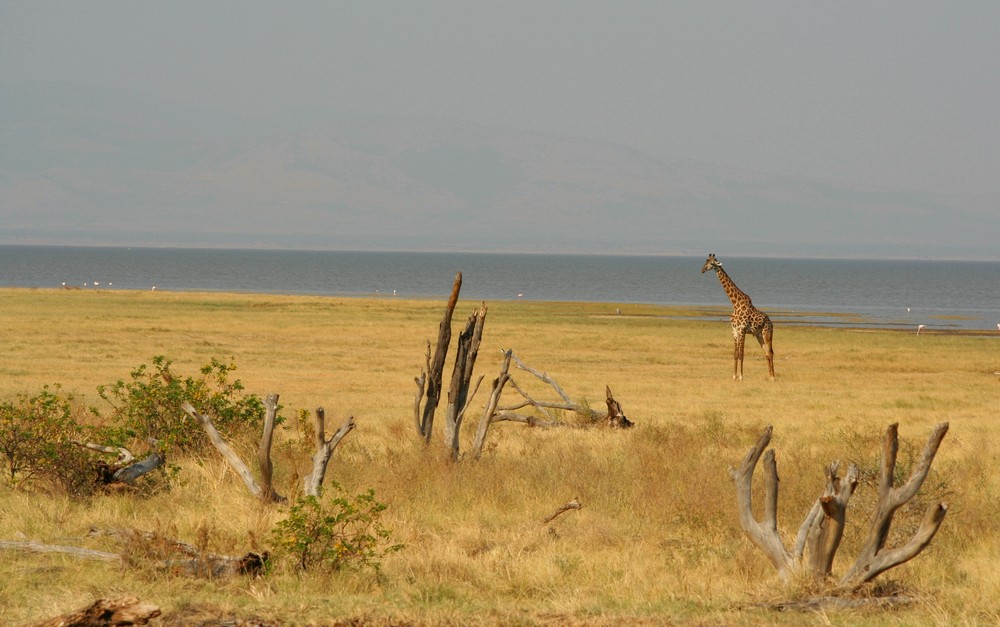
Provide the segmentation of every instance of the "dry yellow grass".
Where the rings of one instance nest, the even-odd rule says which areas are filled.
[[[491,302],[476,372],[491,380],[500,369],[500,349],[513,348],[527,364],[551,374],[569,394],[599,408],[608,384],[638,427],[628,432],[568,429],[534,430],[506,423],[492,428],[485,458],[451,465],[436,442],[429,448],[418,441],[413,424],[413,382],[444,309],[441,302],[253,295],[0,289],[0,400],[56,382],[84,403],[100,406],[95,387],[118,380],[157,354],[173,359],[175,373],[193,372],[212,358],[233,359],[249,392],[279,392],[286,415],[323,405],[334,425],[351,413],[359,424],[337,451],[328,474],[353,492],[374,488],[403,551],[386,559],[381,584],[366,574],[275,573],[261,580],[210,581],[63,557],[0,553],[0,624],[18,624],[74,609],[100,596],[135,595],[188,622],[225,616],[275,618],[291,624],[322,624],[342,620],[439,624],[812,623],[994,623],[1000,619],[995,516],[1000,498],[994,465],[997,458],[998,338],[776,327],[777,382],[769,382],[756,344],[748,349],[745,382],[731,382],[731,342],[727,324],[684,319],[684,311],[655,307],[592,304]],[[781,525],[792,534],[821,487],[823,465],[836,458],[874,465],[884,427],[898,421],[902,438],[918,452],[935,423],[952,423],[927,487],[951,505],[941,531],[924,555],[880,577],[920,600],[898,609],[781,614],[758,608],[760,603],[793,596],[739,530],[728,466],[736,464],[766,424],[773,424],[781,479]],[[114,551],[108,539],[85,538],[88,528],[128,527],[159,532],[189,541],[206,533],[213,551],[232,554],[262,548],[282,509],[258,505],[216,455],[176,460],[183,470],[172,489],[144,498],[105,495],[85,502],[0,487],[0,540],[27,539]],[[872,486],[860,487],[835,572],[844,572],[859,544]],[[279,491],[292,493],[308,459],[281,446],[276,453]],[[576,495],[585,506],[543,526],[540,519]],[[899,515],[894,540],[915,524],[919,511]],[[456,329],[476,303],[462,302],[456,310]],[[479,415],[474,409],[464,429],[467,447]],[[525,373],[513,373],[518,381],[542,393]]]

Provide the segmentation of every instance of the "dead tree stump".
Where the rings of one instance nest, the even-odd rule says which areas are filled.
[[[783,542],[777,524],[778,474],[773,449],[768,449],[773,427],[768,426],[755,445],[746,455],[738,469],[731,468],[730,473],[736,483],[738,511],[742,528],[751,541],[768,557],[782,579],[790,579],[798,573],[804,573],[821,582],[831,575],[832,565],[844,531],[847,503],[858,483],[859,469],[852,464],[843,478],[837,475],[838,463],[834,461],[826,470],[827,484],[824,492],[817,500],[799,528],[794,545],[790,550]],[[898,424],[891,424],[883,437],[878,507],[865,543],[853,565],[839,581],[840,588],[854,589],[885,571],[913,559],[928,546],[941,524],[947,511],[946,503],[934,503],[928,508],[916,533],[904,546],[886,549],[888,533],[895,512],[916,495],[928,474],[941,442],[948,430],[948,423],[940,423],[929,438],[919,461],[914,467],[908,480],[901,486],[893,486],[898,449]],[[752,511],[752,478],[762,454],[764,458],[764,497],[763,520],[758,522]]]

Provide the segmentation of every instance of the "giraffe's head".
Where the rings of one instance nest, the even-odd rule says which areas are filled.
[[[710,253],[706,261],[701,270],[702,274],[703,273],[709,270],[713,270],[720,269],[722,266],[721,262],[718,261],[713,253]]]

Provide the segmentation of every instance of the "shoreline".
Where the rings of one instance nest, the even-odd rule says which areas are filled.
[[[387,300],[427,302],[444,302],[448,296],[396,295],[381,293],[330,294],[288,293],[241,291],[181,290],[153,287],[149,289],[66,286],[56,287],[26,287],[0,286],[0,294],[7,292],[26,292],[53,293],[65,291],[75,294],[112,295],[166,294],[184,296],[237,297],[343,300]],[[594,313],[595,317],[620,318],[653,318],[705,322],[728,323],[731,310],[728,306],[649,303],[620,303],[604,301],[554,300],[515,299],[492,299],[485,302],[532,305],[605,307],[618,313]],[[870,332],[881,331],[916,334],[917,326],[909,321],[876,321],[861,313],[778,309],[767,312],[776,326]],[[919,335],[982,337],[1000,337],[1000,330],[940,327],[931,322],[921,326]],[[660,310],[655,313],[620,313],[627,307]],[[481,299],[463,298],[471,303]]]

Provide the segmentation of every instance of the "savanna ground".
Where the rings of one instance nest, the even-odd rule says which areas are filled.
[[[412,403],[427,340],[433,342],[445,303],[388,298],[352,299],[221,294],[3,289],[0,295],[0,401],[57,383],[82,406],[102,407],[96,388],[120,379],[158,354],[172,359],[174,372],[194,372],[214,357],[235,362],[237,376],[254,394],[280,393],[284,417],[322,405],[333,428],[352,414],[359,425],[336,450],[327,475],[352,494],[370,488],[387,508],[382,518],[404,549],[384,557],[379,578],[369,570],[311,571],[276,569],[265,577],[216,580],[160,572],[132,559],[125,565],[11,551],[0,552],[0,624],[23,624],[82,607],[97,598],[133,595],[162,607],[162,625],[254,617],[286,624],[828,624],[988,624],[1000,621],[998,437],[1000,338],[987,335],[941,335],[775,325],[776,382],[770,382],[757,343],[749,342],[744,382],[733,382],[729,324],[699,320],[682,309],[621,304],[490,302],[476,373],[487,376],[462,431],[467,448],[505,348],[512,348],[528,365],[551,374],[569,395],[600,409],[608,384],[636,428],[532,429],[509,422],[492,427],[483,459],[448,462],[438,429],[430,447],[417,438]],[[779,526],[792,535],[823,486],[823,468],[835,458],[876,471],[881,435],[890,423],[900,423],[902,465],[918,454],[935,424],[952,424],[920,497],[896,517],[889,545],[906,541],[931,498],[948,502],[948,515],[930,547],[915,559],[884,574],[862,593],[906,595],[910,603],[802,612],[767,609],[776,602],[826,593],[800,585],[782,585],[769,563],[739,529],[729,465],[737,465],[768,423],[773,425],[781,484]],[[107,539],[87,537],[89,528],[132,528],[205,544],[215,553],[236,554],[266,548],[270,531],[287,509],[259,504],[213,449],[170,460],[181,468],[166,488],[146,495],[103,494],[84,499],[0,485],[0,540],[27,540],[113,551]],[[834,574],[845,572],[861,544],[876,494],[869,480],[855,493]],[[309,465],[308,453],[290,446],[295,420],[286,420],[274,452],[278,491],[293,495]],[[542,525],[543,517],[576,496],[584,505]],[[455,312],[454,334],[477,303],[461,301]],[[540,396],[546,393],[525,372],[513,371],[514,379]]]

